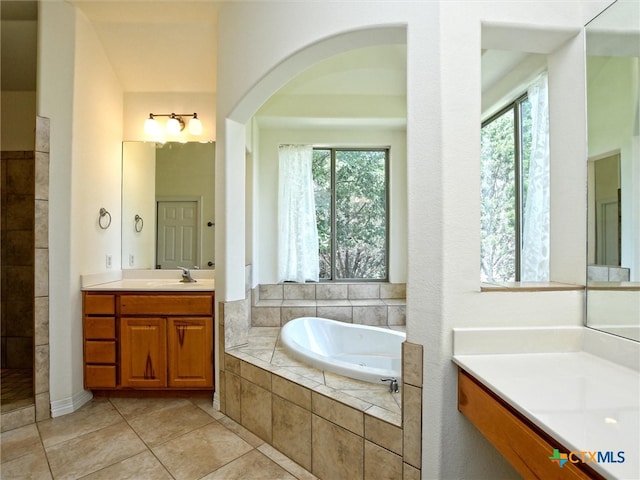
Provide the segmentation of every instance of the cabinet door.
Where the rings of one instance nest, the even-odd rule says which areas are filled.
[[[123,387],[157,388],[166,387],[167,383],[166,340],[166,322],[164,318],[151,317],[147,318],[136,318],[122,317],[121,322],[121,383]]]
[[[213,387],[213,363],[212,358],[213,334],[212,321],[211,317],[169,317],[168,325],[169,386],[181,388],[209,388]]]

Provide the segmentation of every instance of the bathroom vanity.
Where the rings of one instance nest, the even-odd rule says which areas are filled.
[[[149,392],[210,391],[214,390],[213,373],[213,344],[214,298],[213,281],[203,281],[190,284],[181,283],[175,280],[120,280],[83,289],[83,319],[84,385],[86,389],[110,393],[144,391]]]
[[[458,409],[513,466],[524,478],[572,478],[613,479],[640,478],[640,429],[640,397],[639,352],[637,343],[583,327],[540,327],[533,328],[454,329],[454,362],[458,368]]]

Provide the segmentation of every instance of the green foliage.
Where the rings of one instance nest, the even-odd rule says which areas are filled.
[[[516,239],[515,230],[516,226],[515,195],[515,147],[513,110],[510,110],[482,128],[481,145],[481,280],[490,282],[495,281],[515,281],[515,257]]]
[[[520,189],[521,205],[525,204],[529,180],[528,175],[531,152],[531,103],[526,99],[519,103],[519,109],[512,108],[483,127],[481,135],[481,280],[489,282],[513,281],[519,279],[516,270],[516,251],[522,248],[516,242],[517,217],[521,219],[521,230],[523,221],[522,208],[517,202],[516,191]],[[519,112],[519,131],[516,131],[515,115]],[[516,141],[518,141],[520,158],[516,158]],[[518,184],[516,176],[516,168],[520,171]]]
[[[386,279],[386,272],[387,196],[386,191],[386,150],[335,150],[334,179],[335,191],[333,197],[334,202],[335,219],[331,219],[331,150],[314,150],[313,171],[315,186],[316,210],[320,243],[320,278],[331,279],[331,261],[335,261],[335,279]],[[332,242],[335,242],[335,252],[332,257]]]

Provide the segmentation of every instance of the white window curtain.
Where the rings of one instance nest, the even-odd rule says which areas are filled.
[[[549,281],[549,215],[550,211],[549,194],[549,137],[548,78],[546,72],[536,80],[528,89],[528,98],[531,105],[532,127],[532,142],[528,176],[528,188],[524,207],[522,240],[521,281]]]
[[[302,282],[311,281],[319,281],[319,249],[312,172],[312,147],[307,145],[280,145],[279,150],[279,190],[278,213],[278,273],[280,282],[287,281]]]

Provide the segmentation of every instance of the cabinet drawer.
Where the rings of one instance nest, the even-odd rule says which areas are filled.
[[[115,339],[115,317],[94,317],[84,316],[84,339]]]
[[[458,408],[512,465],[524,478],[565,479],[579,479],[602,478],[588,467],[584,465],[585,472],[575,464],[567,462],[562,469],[549,459],[555,448],[568,452],[563,447],[545,434],[539,432],[522,419],[465,372],[460,371],[458,375]]]
[[[110,363],[115,364],[116,360],[116,352],[115,341],[85,341],[85,363]]]
[[[84,300],[84,310],[85,314],[106,315],[115,315],[115,295],[95,294],[85,293]]]
[[[85,388],[116,388],[116,365],[85,365]]]
[[[179,315],[211,315],[213,310],[212,303],[212,297],[209,295],[192,295],[178,294],[172,295],[163,294],[159,295],[122,295],[120,298],[120,311],[122,315],[160,315],[164,316]]]

